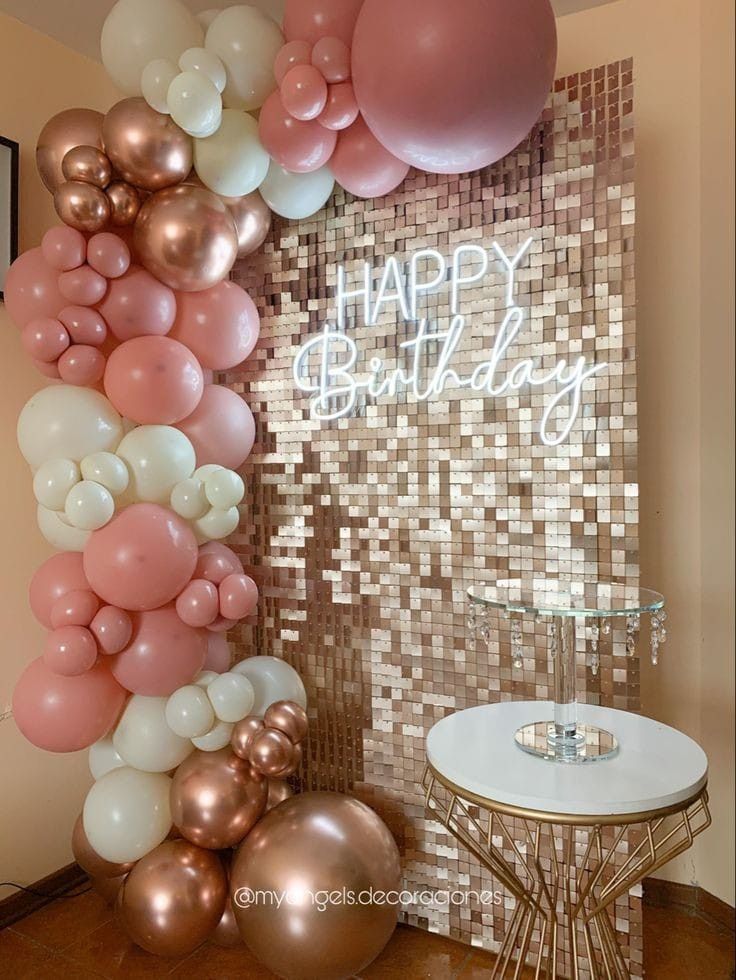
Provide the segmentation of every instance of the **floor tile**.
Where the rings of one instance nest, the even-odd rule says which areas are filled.
[[[115,919],[111,919],[84,937],[75,942],[64,951],[64,957],[93,972],[100,973],[109,980],[139,980],[139,978],[154,978],[167,977],[186,957],[167,959],[154,956],[137,947],[124,932]]]
[[[275,975],[256,960],[244,945],[236,948],[224,948],[211,944],[205,944],[175,968],[171,976],[173,980],[225,980],[225,978],[247,978],[247,980],[276,980]]]
[[[449,980],[466,959],[469,952],[468,947],[439,936],[429,936],[419,930],[403,926],[399,926],[386,948],[372,964],[360,973],[361,980],[392,980],[397,977],[403,980],[420,980],[420,978],[430,978],[438,980]]]
[[[44,965],[48,963],[53,955],[50,951],[16,932],[11,927],[0,932],[0,964],[4,964],[8,972],[4,975],[0,970],[0,975],[12,976],[14,980],[33,980],[44,975]]]
[[[489,953],[481,951],[473,951],[462,967],[456,975],[457,980],[490,980],[496,960],[495,956]],[[521,980],[534,980],[534,970],[526,966],[520,974]]]
[[[647,980],[727,980],[734,976],[734,938],[731,932],[710,927],[699,918],[669,909],[646,907],[644,917],[644,965]]]
[[[100,896],[92,891],[79,897],[57,900],[15,924],[15,931],[53,950],[62,950],[82,939],[112,917],[111,909]]]

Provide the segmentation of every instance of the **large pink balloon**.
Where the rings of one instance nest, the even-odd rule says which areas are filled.
[[[104,378],[105,394],[120,414],[140,424],[156,424],[171,425],[191,415],[200,402],[204,385],[202,370],[193,354],[179,342],[163,336],[143,336],[126,341],[113,351],[108,360]]]
[[[126,693],[112,676],[106,663],[101,661],[80,676],[64,676],[53,673],[40,657],[26,667],[15,688],[12,706],[14,719],[23,735],[34,745],[52,752],[71,752],[86,748],[105,735],[114,724],[125,700]]]
[[[177,314],[170,336],[179,341],[192,351],[203,367],[215,370],[224,370],[235,367],[248,357],[257,343],[259,332],[259,316],[253,300],[241,287],[232,282],[224,281],[206,290],[198,292],[179,293],[177,299]]]
[[[249,455],[255,440],[255,421],[248,405],[238,394],[231,390],[218,385],[207,385],[198,406],[190,416],[178,423],[177,427],[189,438],[194,447],[198,466],[214,463],[236,471]]]
[[[228,575],[243,574],[243,565],[236,553],[227,546],[218,541],[211,541],[199,547],[199,553],[194,575],[195,579],[204,579],[218,586]]]
[[[138,503],[125,508],[104,527],[92,533],[85,549],[83,559],[84,569],[91,587],[105,602],[127,610],[138,611],[155,609],[173,600],[190,580],[197,561],[198,551],[195,537],[186,522],[166,508],[150,503]]]
[[[147,335],[166,335],[171,328],[178,307],[173,291],[140,266],[132,266],[119,278],[110,283],[107,294],[99,308],[110,329],[119,340],[124,341]]]
[[[361,116],[352,125],[340,133],[330,167],[337,181],[344,189],[357,196],[364,198],[380,197],[395,189],[407,177],[409,166],[394,156],[382,146],[371,132]]]
[[[314,44],[324,37],[338,37],[350,47],[356,20],[364,0],[287,0],[283,22],[283,29],[287,41],[304,40]]]
[[[8,270],[4,285],[4,301],[9,317],[19,329],[30,321],[41,318],[55,318],[62,308],[68,305],[58,286],[59,272],[48,264],[44,258],[41,248],[37,247],[26,251],[15,260]]]
[[[213,671],[217,673],[223,673],[229,670],[231,659],[231,655],[225,634],[221,632],[213,632],[207,631],[208,640],[207,647],[207,652],[204,665],[204,669]]]
[[[182,622],[172,604],[162,608],[132,614],[133,632],[129,643],[123,651],[112,658],[112,673],[120,684],[133,693],[148,696],[168,696],[180,687],[190,684],[202,668],[207,651],[207,637],[204,630],[195,629]]]
[[[279,92],[275,91],[269,97],[261,109],[259,120],[259,136],[264,148],[276,162],[287,170],[294,173],[306,173],[316,171],[328,162],[334,150],[336,142],[336,134],[322,126],[314,118],[310,121],[301,121],[292,117],[285,107]]]
[[[90,586],[84,571],[82,554],[78,552],[61,552],[47,559],[37,570],[32,577],[29,588],[29,600],[32,611],[37,620],[48,629],[55,628],[52,619],[52,610],[59,599],[72,592],[89,592]]]
[[[485,167],[506,155],[525,137],[540,116],[554,78],[556,55],[556,33],[554,16],[549,0],[463,0],[462,4],[442,0],[365,0],[356,24],[352,50],[352,77],[359,107],[373,133],[390,152],[409,164],[433,173],[462,173]]]

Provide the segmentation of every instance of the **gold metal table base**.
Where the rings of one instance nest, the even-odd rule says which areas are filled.
[[[427,809],[464,845],[517,902],[498,954],[492,977],[496,980],[509,977],[520,978],[525,966],[533,968],[535,979],[557,980],[568,975],[576,980],[588,976],[593,980],[629,980],[630,972],[616,935],[613,903],[658,868],[691,846],[693,839],[711,824],[706,788],[678,806],[648,813],[617,815],[605,820],[595,817],[560,815],[504,806],[472,795],[451,784],[428,764],[423,779]]]

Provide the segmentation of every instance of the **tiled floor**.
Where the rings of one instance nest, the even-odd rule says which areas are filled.
[[[111,910],[94,892],[79,897],[54,903],[0,933],[0,978],[11,980],[87,980],[103,978],[133,980],[168,976],[182,980],[268,980],[274,976],[257,963],[244,948],[233,950],[207,945],[179,960],[158,960],[134,946],[115,923]],[[645,908],[645,968],[647,980],[726,980],[734,976],[733,934],[676,911]],[[493,956],[408,927],[400,927],[380,957],[360,975],[363,980],[418,980],[423,977],[435,980],[490,980]]]

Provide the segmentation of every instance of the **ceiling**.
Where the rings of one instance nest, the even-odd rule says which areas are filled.
[[[17,19],[88,57],[99,60],[99,41],[102,25],[115,0],[0,0],[0,11]],[[614,1],[610,0],[551,0],[556,13],[560,16]],[[252,4],[280,20],[284,5],[284,0],[248,0]],[[187,6],[195,12],[218,6],[230,6],[232,3],[215,0],[184,0]]]

